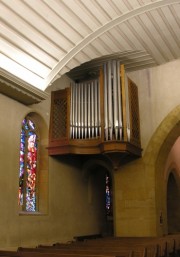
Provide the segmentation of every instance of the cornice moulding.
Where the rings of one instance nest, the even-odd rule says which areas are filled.
[[[39,103],[44,100],[48,98],[49,94],[34,87],[33,86],[21,81],[21,80],[14,76],[7,73],[7,72],[0,70],[0,93],[1,93],[9,97],[22,103],[26,105],[29,105]]]

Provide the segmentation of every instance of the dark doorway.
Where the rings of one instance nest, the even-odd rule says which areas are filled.
[[[180,190],[173,174],[174,173],[170,173],[168,180],[167,189],[167,215],[168,229],[168,233],[171,234],[175,233],[180,232]]]
[[[114,233],[113,228],[113,190],[112,177],[110,173],[104,166],[98,165],[93,165],[89,174],[90,175],[89,177],[91,186],[92,198],[94,209],[97,215],[98,222],[100,225],[101,234],[104,236],[113,236]]]

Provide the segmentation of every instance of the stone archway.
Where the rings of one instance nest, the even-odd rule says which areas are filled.
[[[180,134],[180,105],[170,112],[160,125],[154,134],[148,147],[146,153],[146,157],[147,162],[149,157],[155,169],[154,171],[155,173],[155,188],[156,210],[156,232],[159,237],[163,235],[168,234],[167,207],[167,177],[165,174],[165,165],[169,154],[172,147],[176,141]],[[176,179],[180,180],[180,176]]]

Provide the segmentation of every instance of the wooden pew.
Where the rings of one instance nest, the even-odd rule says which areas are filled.
[[[110,247],[119,246],[126,246],[130,248],[134,249],[134,246],[142,246],[146,247],[153,244],[157,246],[158,248],[157,252],[159,252],[155,255],[159,256],[166,257],[166,256],[173,257],[178,255],[180,250],[180,234],[176,235],[171,235],[163,237],[158,238],[154,237],[140,238],[107,238],[92,240],[88,240],[84,242],[78,243],[71,242],[73,243],[69,245],[65,245],[56,243],[54,246],[58,248],[77,248],[81,247],[81,249],[83,249],[87,247],[93,247],[93,248],[102,246],[104,248],[108,246]]]
[[[17,252],[0,251],[0,256],[34,257],[48,257],[46,256],[55,257],[180,257],[180,234],[178,235],[173,235],[164,237],[156,238],[149,237],[145,238],[103,238],[89,239],[85,241],[69,242],[65,244],[57,243],[50,246],[46,246],[40,245],[35,248],[28,248],[20,247]]]
[[[116,257],[115,255],[99,254],[96,255],[91,253],[65,253],[57,250],[53,251],[50,251],[46,249],[46,251],[40,251],[36,248],[22,248],[17,251],[0,251],[0,256],[6,256],[13,257],[11,256],[22,257]],[[121,253],[118,257],[132,257],[132,253],[126,252],[125,253]]]
[[[77,243],[77,241],[80,242],[93,239],[102,238],[102,235],[100,234],[94,234],[90,235],[76,236],[75,235],[74,239]]]
[[[91,248],[83,249],[71,249],[53,248],[55,247],[47,248],[24,248],[20,247],[22,248],[18,248],[18,252],[30,252],[35,253],[33,252],[46,253],[55,253],[59,255],[68,256],[72,255],[81,256],[93,256],[91,255],[99,256],[103,255],[104,257],[105,255],[112,256],[127,257],[131,257],[132,255],[132,251],[128,249],[105,249],[101,248],[95,249]],[[140,249],[138,257],[145,257],[142,253],[142,249],[141,251]]]

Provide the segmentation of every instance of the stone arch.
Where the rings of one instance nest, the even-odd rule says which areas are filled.
[[[112,172],[113,168],[111,163],[107,158],[93,157],[95,158],[90,158],[89,160],[85,162],[82,169],[83,173],[83,177],[85,180],[88,179],[89,176],[92,169],[96,166],[101,166],[108,170],[108,171],[112,176]]]
[[[167,204],[166,200],[167,182],[165,178],[165,164],[169,153],[173,145],[179,136],[180,134],[180,105],[171,111],[161,123],[155,132],[147,148],[145,153],[144,158],[145,163],[149,166],[149,172],[154,173],[155,189],[154,187],[155,193],[155,200],[156,222],[156,234],[160,236],[168,233],[167,222],[167,210],[166,206]]]

